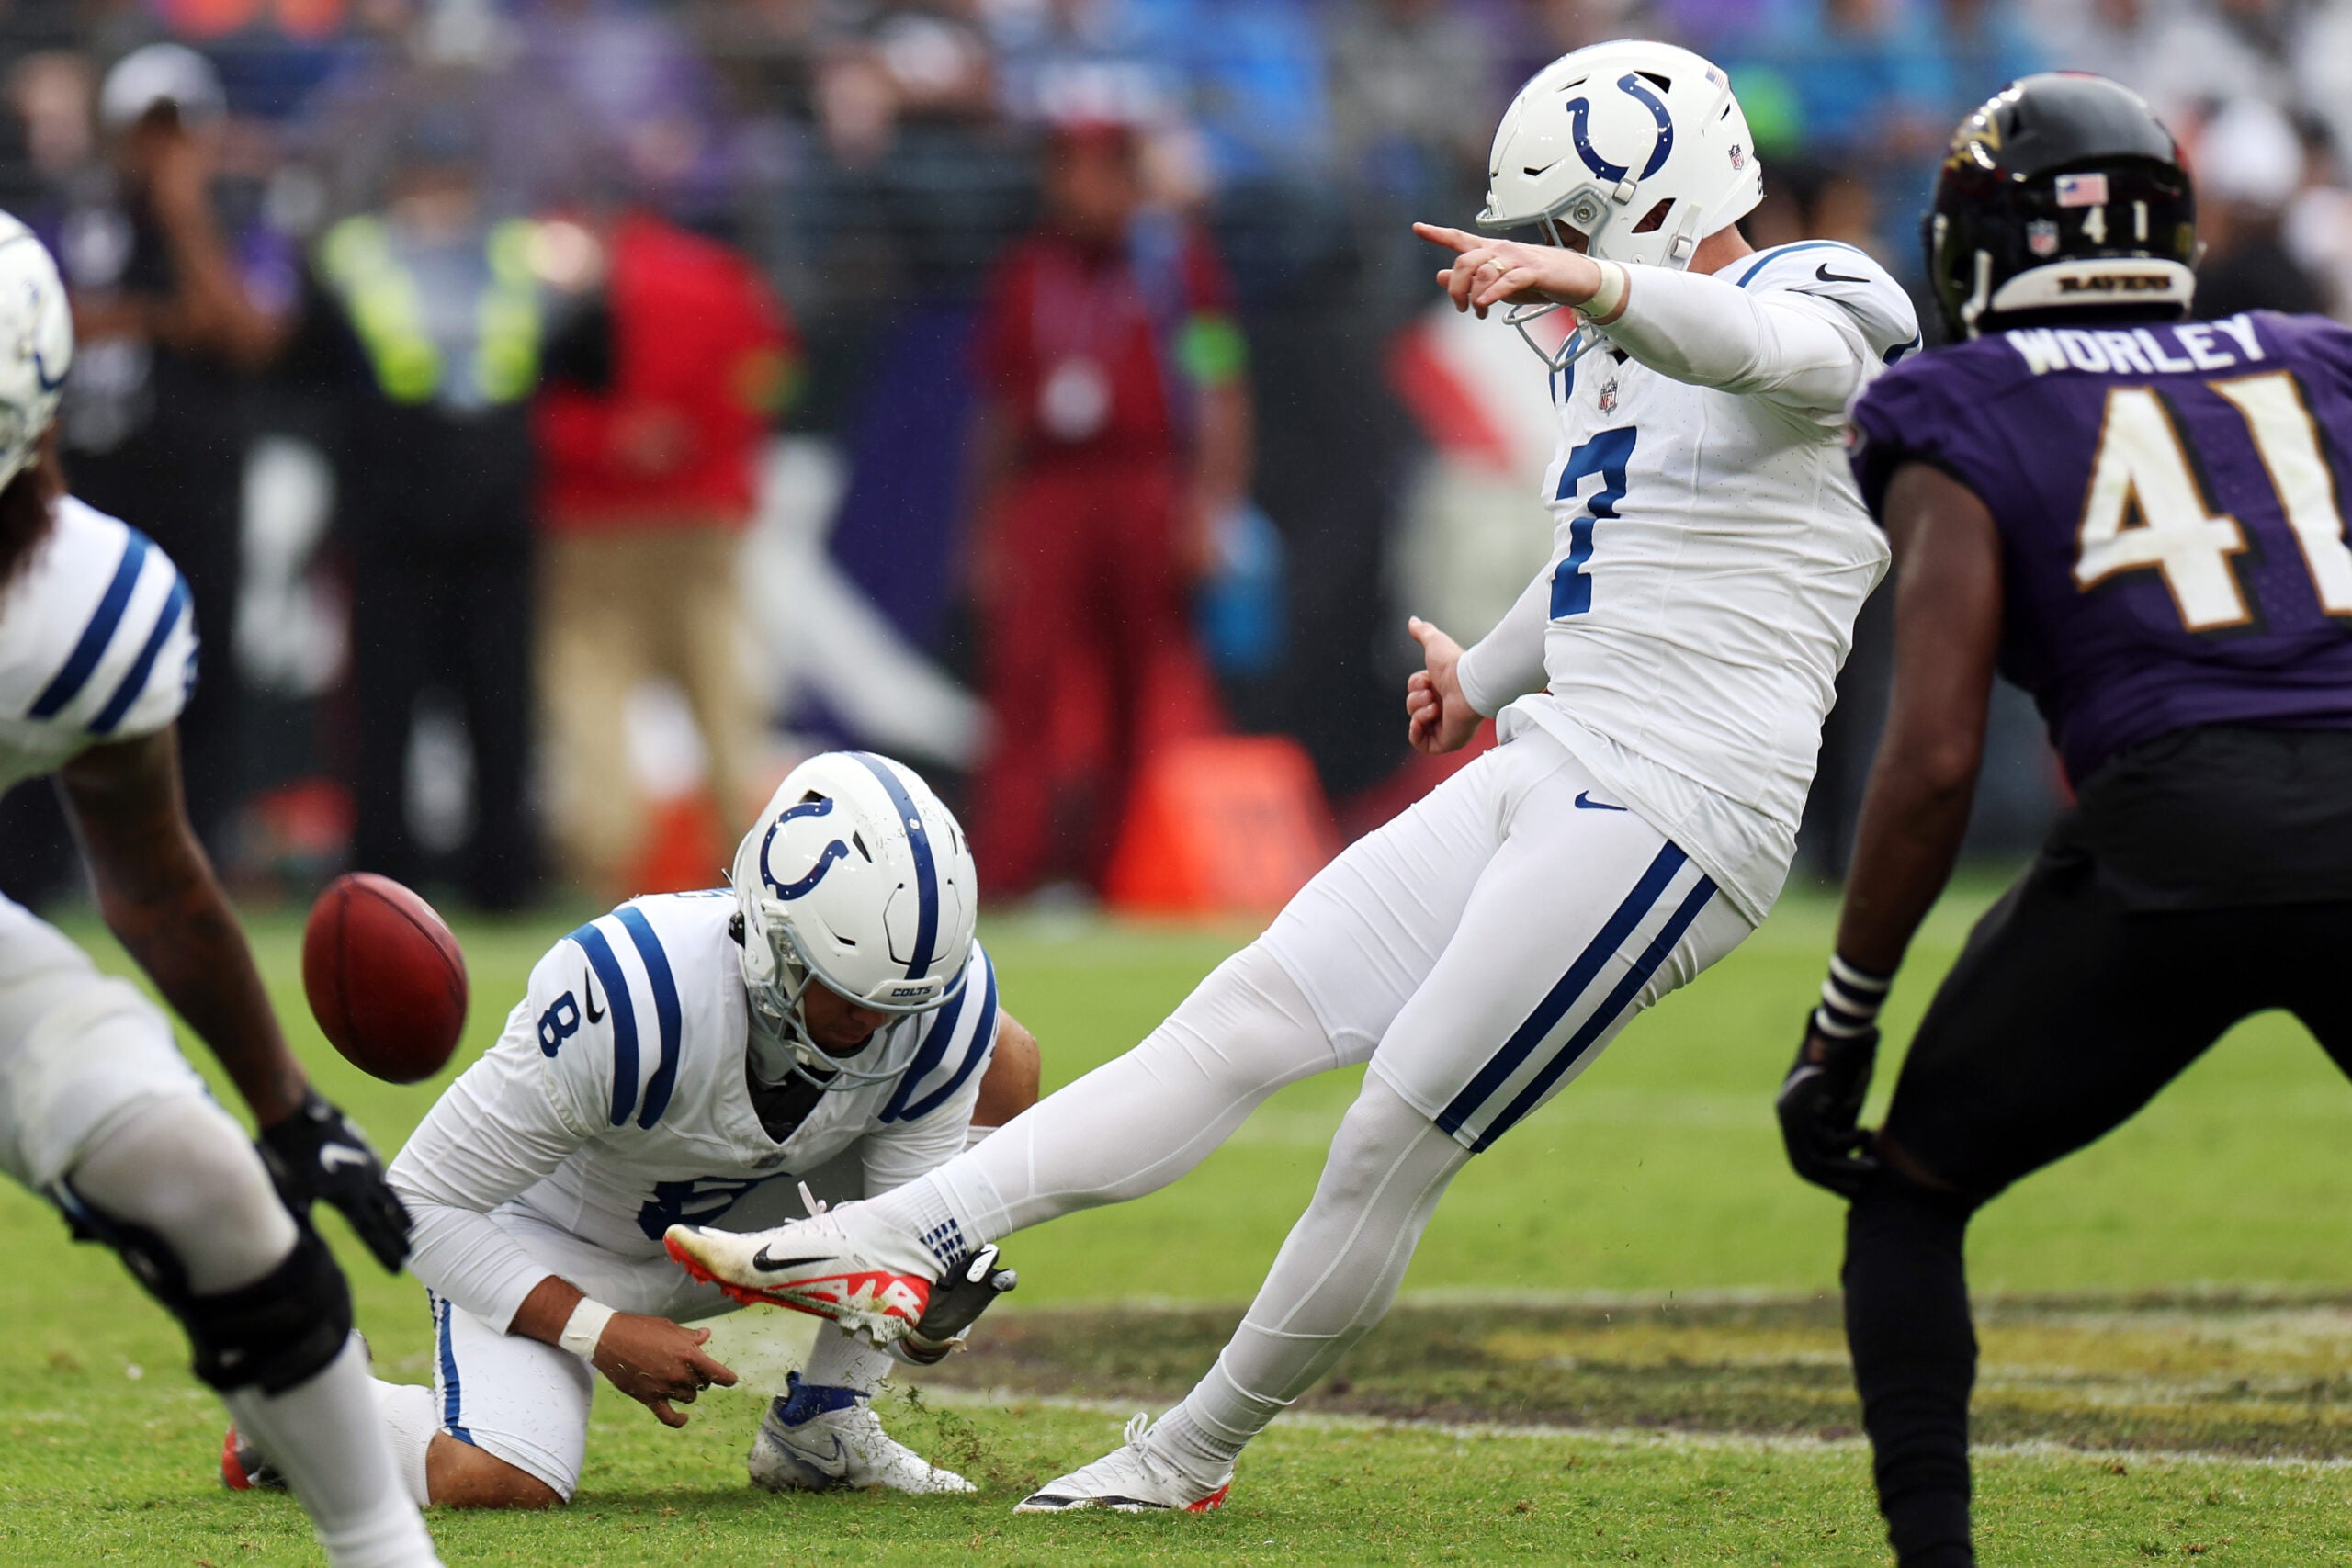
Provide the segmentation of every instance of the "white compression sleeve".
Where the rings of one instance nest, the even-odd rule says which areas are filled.
[[[1150,1434],[1153,1445],[1205,1484],[1219,1484],[1243,1446],[1333,1366],[1385,1314],[1435,1206],[1471,1155],[1376,1075],[1367,1075],[1362,1093],[1340,1125],[1311,1205],[1290,1234],[1249,1311],[1208,1375]]]
[[[1464,652],[1456,671],[1464,695],[1477,713],[1491,717],[1518,697],[1544,688],[1547,682],[1544,657],[1545,633],[1549,624],[1552,568],[1547,563],[1484,638]]]
[[[921,1236],[944,1214],[955,1220],[970,1247],[1080,1209],[1131,1200],[1167,1185],[1195,1167],[1276,1089],[1337,1065],[1333,1048],[1295,983],[1261,945],[1254,944],[1224,962],[1145,1043],[1048,1097],[967,1153],[870,1203],[876,1216]]]
[[[1720,276],[1645,266],[1630,268],[1631,287],[1622,315],[1600,330],[1632,358],[1674,379],[1736,393],[1761,395],[1793,408],[1839,417],[1862,382],[1870,355],[1860,323],[1849,311],[1831,300],[1784,289],[1752,293]]]
[[[581,1142],[558,1115],[542,1081],[501,1050],[485,1056],[449,1087],[390,1167],[389,1179],[410,1210],[413,1224],[409,1269],[423,1284],[485,1323],[504,1330],[530,1291],[549,1273],[489,1217],[489,1212],[536,1184],[573,1151]]]

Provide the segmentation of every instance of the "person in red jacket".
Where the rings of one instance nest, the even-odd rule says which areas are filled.
[[[684,690],[705,745],[708,790],[724,821],[749,808],[759,719],[741,664],[742,614],[737,572],[740,536],[754,507],[759,457],[797,364],[797,341],[782,309],[747,258],[639,209],[614,222],[605,237],[609,354],[594,374],[551,381],[534,412],[541,469],[544,570],[540,681],[554,767],[550,771],[554,837],[573,879],[605,891],[619,886],[642,849],[647,817],[631,773],[624,719],[629,694],[647,678],[664,675]]]
[[[1205,236],[1170,213],[1147,209],[1136,137],[1125,125],[1089,123],[1058,127],[1047,147],[1045,222],[1000,263],[978,327],[979,411],[974,452],[976,596],[982,619],[984,682],[994,737],[979,773],[973,833],[993,897],[1018,896],[1057,875],[1100,884],[1138,761],[1161,738],[1216,727],[1219,708],[1190,616],[1190,591],[1206,565],[1216,528],[1244,499],[1250,464],[1246,352],[1224,271]],[[1073,832],[1056,820],[1088,753],[1099,753],[1087,826]]]

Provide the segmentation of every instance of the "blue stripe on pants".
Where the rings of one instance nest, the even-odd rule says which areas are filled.
[[[443,1385],[443,1427],[453,1438],[472,1446],[474,1440],[462,1422],[460,1380],[454,1355],[449,1315],[453,1309],[448,1301],[428,1294],[435,1309],[439,1366]]]
[[[1453,1135],[1512,1077],[1589,987],[1606,963],[1618,953],[1663,895],[1668,884],[1688,861],[1683,852],[1670,841],[1665,844],[1632,891],[1577,959],[1494,1056],[1437,1117],[1438,1126]]]
[[[1505,1111],[1479,1134],[1470,1152],[1481,1153],[1538,1105],[1562,1076],[1591,1049],[1611,1025],[1634,1001],[1717,889],[1713,880],[1702,875],[1625,976],[1551,1061],[1522,1089]]]

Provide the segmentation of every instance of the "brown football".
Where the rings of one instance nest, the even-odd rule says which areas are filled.
[[[422,897],[397,881],[369,872],[341,875],[320,895],[308,916],[303,942],[303,980],[311,1011],[329,1040],[345,1058],[369,1075],[392,1083],[413,1083],[432,1077],[447,1064],[461,1034],[468,1009],[469,986],[462,951],[448,927]]]

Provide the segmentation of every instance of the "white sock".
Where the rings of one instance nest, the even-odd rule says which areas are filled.
[[[394,1469],[362,1344],[355,1334],[336,1359],[306,1382],[274,1396],[250,1387],[223,1395],[233,1419],[285,1477],[310,1516],[332,1568],[439,1568],[439,1562],[417,1509]]]
[[[388,1445],[395,1470],[412,1499],[421,1507],[430,1504],[427,1461],[431,1440],[442,1429],[430,1386],[396,1384],[378,1380],[374,1385],[378,1409],[385,1427]]]
[[[1289,1235],[1244,1319],[1208,1375],[1151,1430],[1152,1447],[1204,1487],[1222,1483],[1245,1444],[1317,1381],[1385,1314],[1425,1226],[1448,1184],[1472,1156],[1375,1075],[1367,1075],[1362,1092],[1340,1126],[1313,1201]]]
[[[1021,1229],[1085,1208],[1127,1201],[1163,1188],[1195,1167],[1275,1089],[1337,1065],[1332,1046],[1296,986],[1270,953],[1255,944],[1226,960],[1142,1044],[1053,1094],[947,1165],[870,1201],[871,1213],[942,1250],[934,1236],[954,1236],[967,1252]]]
[[[893,1365],[892,1357],[831,1322],[821,1323],[809,1355],[802,1370],[804,1382],[821,1387],[848,1388],[870,1397],[887,1378]]]

